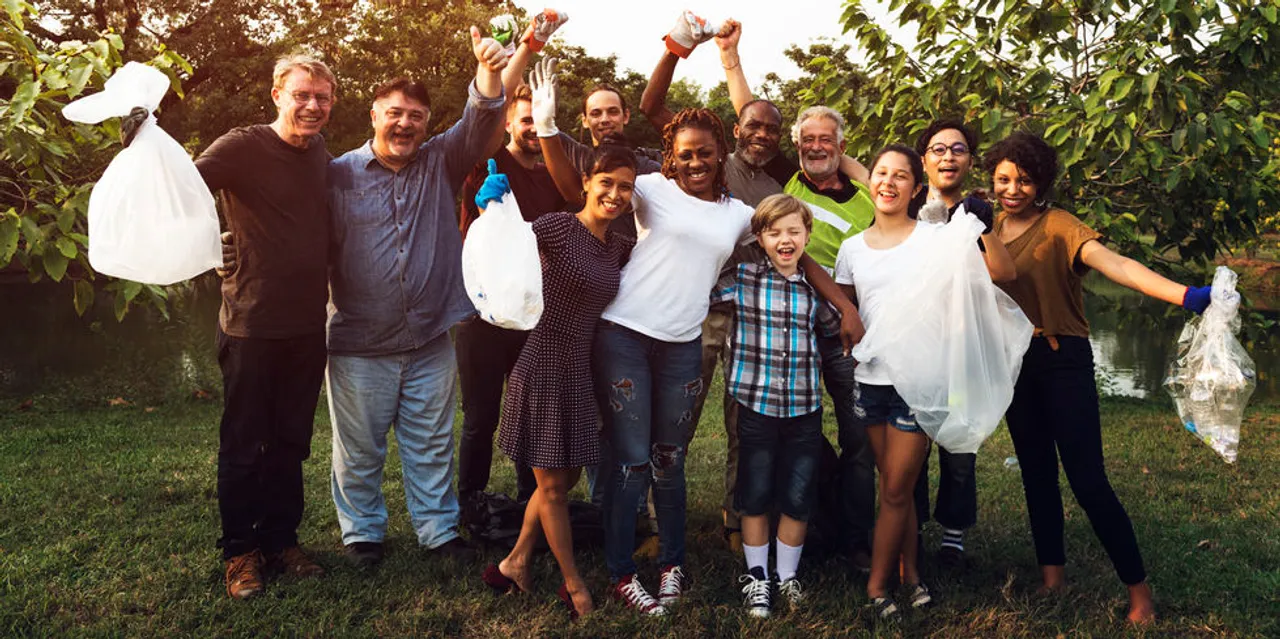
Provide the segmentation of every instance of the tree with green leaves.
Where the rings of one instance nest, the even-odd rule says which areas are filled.
[[[63,105],[103,83],[122,63],[123,40],[113,33],[88,42],[66,40],[53,47],[40,47],[28,31],[41,20],[34,6],[18,0],[6,0],[0,19],[0,136],[6,141],[0,151],[0,270],[16,262],[34,283],[46,277],[55,281],[73,280],[75,310],[82,315],[95,298],[94,275],[87,258],[87,208],[92,185],[118,149],[119,122],[112,120],[94,126],[71,123],[60,116]],[[166,295],[163,288],[116,280],[104,287],[113,297],[118,318],[140,297],[163,310]],[[185,62],[171,51],[162,50],[149,63],[169,73],[175,89],[180,90],[176,73],[184,69]]]
[[[856,124],[849,137],[850,152],[864,157],[886,142],[910,141],[935,117],[958,116],[977,124],[987,145],[1017,129],[1042,134],[1059,152],[1065,169],[1059,198],[1126,252],[1168,267],[1202,263],[1254,236],[1259,221],[1280,208],[1280,167],[1273,150],[1280,122],[1280,0],[941,0],[892,0],[887,7],[898,27],[916,32],[915,45],[902,46],[867,11],[862,0],[847,0],[842,19],[845,31],[854,35],[865,55],[866,91],[844,86],[843,68],[837,60],[815,60],[814,84],[799,96],[807,104],[822,103],[837,108]],[[1141,235],[1155,236],[1153,246],[1138,240]]]

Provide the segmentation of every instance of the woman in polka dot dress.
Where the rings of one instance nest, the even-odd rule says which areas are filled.
[[[538,486],[527,505],[521,533],[513,550],[503,561],[484,570],[484,581],[499,591],[528,591],[531,585],[527,565],[537,539],[540,526],[560,566],[565,582],[559,593],[572,617],[592,611],[592,600],[574,562],[567,493],[577,481],[583,466],[600,462],[599,416],[590,367],[593,337],[602,311],[613,299],[619,287],[621,267],[628,258],[634,241],[606,230],[611,221],[629,208],[635,180],[635,153],[622,147],[604,147],[582,182],[587,195],[583,212],[546,214],[532,224],[542,256],[544,311],[510,374],[502,410],[498,443],[501,450],[515,461],[533,467]]]

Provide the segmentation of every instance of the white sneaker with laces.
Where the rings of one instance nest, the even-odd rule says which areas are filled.
[[[933,599],[927,587],[924,583],[919,583],[914,586],[910,599],[910,603],[913,608],[920,608],[932,605]]]
[[[663,607],[671,607],[679,601],[688,585],[688,580],[681,566],[674,565],[665,567],[661,574],[658,601]]]
[[[771,613],[771,580],[748,572],[738,578],[739,583],[745,584],[742,588],[744,606],[750,616],[763,619],[769,617]]]
[[[644,588],[636,575],[632,574],[616,583],[612,590],[612,596],[616,599],[623,602],[626,607],[634,609],[647,616],[664,616],[668,611],[652,597]]]
[[[802,589],[801,584],[795,576],[783,581],[779,585],[779,593],[782,598],[788,602],[790,611],[796,611],[802,607],[805,596]]]

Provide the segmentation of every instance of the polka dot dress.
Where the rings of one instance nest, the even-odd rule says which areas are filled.
[[[576,468],[600,462],[598,414],[590,367],[593,338],[600,315],[618,291],[621,267],[633,245],[633,240],[610,231],[605,243],[590,233],[572,213],[551,213],[540,217],[532,223],[542,257],[544,312],[528,339],[510,375],[503,403],[498,443],[501,450],[515,461],[537,468]]]

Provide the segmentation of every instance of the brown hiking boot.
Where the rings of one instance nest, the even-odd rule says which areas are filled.
[[[237,599],[247,599],[261,594],[264,590],[264,585],[261,572],[263,561],[261,553],[257,550],[236,556],[226,561],[226,571],[225,580],[228,596]]]
[[[301,578],[324,576],[325,571],[320,565],[316,563],[297,545],[284,550],[270,558],[269,564],[273,573]]]

